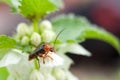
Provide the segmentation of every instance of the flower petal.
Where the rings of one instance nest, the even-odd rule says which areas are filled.
[[[20,51],[13,49],[9,52],[8,53],[8,54],[4,56],[2,60],[0,60],[0,67],[4,67],[12,64],[16,64],[20,61],[21,57],[21,55],[17,53],[20,53]]]
[[[22,53],[22,51],[18,50],[16,50],[22,54],[18,55],[21,57],[20,61],[17,63],[10,65],[7,67],[8,71],[11,76],[15,77],[15,80],[30,80],[28,79],[31,72],[35,67],[34,66],[34,62],[32,61],[28,61],[28,54]]]
[[[91,56],[91,53],[82,46],[78,44],[71,44],[68,52],[72,52],[72,53],[80,55]]]
[[[66,70],[65,70],[61,68],[54,68],[53,70],[53,74],[52,72],[53,76],[57,79],[55,80],[68,80],[65,78],[67,78],[66,74]]]
[[[53,60],[49,58],[46,58],[45,60],[45,64],[43,64],[43,62],[40,63],[40,66],[47,67],[53,67],[62,65],[64,61],[62,57],[61,57],[55,53],[51,52],[48,53],[48,54],[52,59],[53,57]],[[41,59],[43,58],[41,58],[40,61],[42,61]]]
[[[28,80],[46,80],[43,78],[45,78],[43,74],[39,71],[37,70],[33,70],[30,76],[30,79]],[[27,77],[27,76],[26,75],[26,77]]]
[[[54,76],[52,74],[48,73],[46,74],[45,75],[45,80],[56,80]]]
[[[91,53],[83,47],[77,43],[65,43],[61,45],[58,51],[58,53],[62,53],[71,52],[71,53],[80,55],[91,56]]]
[[[9,75],[7,79],[8,80],[15,80],[15,76]]]
[[[61,56],[64,60],[64,62],[62,66],[59,67],[61,67],[68,70],[70,68],[71,64],[73,64],[74,63],[72,59],[66,55],[64,54],[60,54]]]

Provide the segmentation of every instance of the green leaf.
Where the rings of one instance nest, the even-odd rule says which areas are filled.
[[[7,80],[8,74],[8,72],[6,68],[4,67],[5,68],[0,68],[0,80]]]
[[[0,49],[7,49],[12,48],[16,45],[16,41],[10,37],[3,35],[1,35],[0,38]]]
[[[89,27],[90,25],[90,24],[87,19],[81,16],[81,17],[74,16],[73,14],[68,14],[70,15],[61,15],[52,19],[51,22],[52,20],[53,27],[57,34],[58,33],[63,29],[64,29],[64,30],[58,38],[62,41],[64,42],[66,41],[70,42],[68,41],[72,42],[70,41],[74,42],[78,39],[77,38],[81,33],[85,27]],[[83,41],[82,39],[81,41]]]
[[[21,14],[30,19],[36,19],[37,18],[38,19],[44,16],[49,13],[54,11],[61,7],[63,7],[63,3],[62,0],[29,0],[29,3],[28,0],[2,0],[2,2],[4,2],[8,4],[11,8],[13,12],[21,13]]]
[[[105,30],[101,28],[96,27],[98,26],[93,25],[92,27],[85,28],[82,33],[83,34],[80,34],[78,39],[80,39],[81,41],[82,38],[87,39],[96,39],[104,41],[110,44],[111,45],[120,53],[120,42],[119,38],[118,38],[109,32],[108,32]]]
[[[10,37],[3,35],[1,35],[0,38],[0,59],[3,58],[3,57],[10,49],[15,47],[16,43],[15,40]]]
[[[90,23],[89,22],[86,18],[78,16],[75,16],[71,14],[67,15],[62,15],[52,19],[53,20],[51,20],[54,27],[53,27],[54,29],[57,33],[61,31],[60,30],[64,29],[65,27],[65,29],[61,34],[58,39],[62,41],[62,42],[73,41],[73,40],[77,42],[81,42],[85,40],[86,39],[98,39],[106,42],[110,44],[120,53],[120,40],[116,37],[110,33]]]
[[[19,7],[21,15],[22,14],[26,17],[31,20],[38,20],[38,19],[43,17],[47,14],[56,10],[57,9],[57,5],[56,7],[55,3],[51,2],[53,1],[47,0],[29,0],[29,3],[28,0],[21,0],[20,3],[21,5]]]

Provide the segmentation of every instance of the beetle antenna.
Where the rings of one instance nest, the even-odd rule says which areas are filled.
[[[57,39],[60,35],[65,29],[65,28],[61,30],[57,35],[54,42],[54,46],[53,46],[55,49],[55,44],[57,40]]]

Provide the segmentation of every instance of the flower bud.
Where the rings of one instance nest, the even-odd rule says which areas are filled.
[[[44,75],[39,71],[38,70],[34,70],[34,72],[33,70],[30,76],[30,79],[28,80],[45,80]]]
[[[31,37],[31,42],[34,46],[38,46],[40,44],[41,40],[41,36],[36,32],[34,32]]]
[[[27,24],[23,23],[20,23],[17,27],[17,31],[18,35],[22,36],[26,35],[30,35],[31,31]]]
[[[29,43],[29,38],[27,36],[23,36],[23,38],[21,40],[21,44],[24,45],[28,45]]]
[[[21,36],[20,36],[17,34],[13,36],[17,43],[18,41],[18,44],[21,40]]]
[[[53,76],[55,76],[56,80],[67,80],[66,77],[67,79],[66,74],[64,70],[60,68],[56,68],[53,72]]]
[[[48,43],[53,39],[55,35],[53,31],[45,30],[42,34],[42,39],[43,41]]]
[[[52,29],[52,25],[50,21],[46,20],[45,20],[41,22],[40,25],[40,30],[42,31],[47,30],[51,30]]]

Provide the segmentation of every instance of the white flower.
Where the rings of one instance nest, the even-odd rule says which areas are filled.
[[[63,65],[64,59],[63,61],[63,57],[62,59],[59,55],[56,54],[58,53],[50,52],[47,54],[52,58],[54,59],[52,61],[50,58],[46,58],[45,60],[45,64],[44,65],[42,61],[40,64],[40,66],[43,67],[54,67],[58,66]],[[44,58],[40,58],[40,61],[44,60],[42,59]]]
[[[49,43],[52,39],[53,41],[53,39],[55,35],[55,33],[54,32],[49,30],[45,30],[42,34],[42,40],[47,43]]]
[[[73,61],[73,60],[66,55],[64,54],[60,54],[60,55],[64,60],[63,65],[59,67],[69,70],[68,69],[70,68],[71,64],[75,63]]]
[[[4,67],[9,66],[9,65],[18,63],[21,59],[21,54],[19,54],[19,51],[14,50],[10,50],[12,51],[8,52],[8,54],[3,57],[0,61],[0,67]]]
[[[12,56],[14,57],[11,58],[13,59],[5,60],[7,61],[3,63],[5,64],[8,63],[13,60],[17,62],[16,63],[14,62],[15,63],[11,62],[11,64],[7,65],[7,68],[10,75],[8,78],[8,80],[14,80],[14,79],[9,78],[11,77],[15,78],[15,80],[29,80],[27,79],[30,78],[25,76],[29,76],[32,69],[33,71],[34,67],[34,63],[29,61],[28,60],[28,55],[24,53],[21,52],[23,51],[13,49],[11,52],[11,53],[15,54],[13,55],[11,55]],[[10,55],[11,54],[7,54],[9,55],[8,57],[9,59],[10,56]],[[16,56],[14,56],[14,55],[18,55]]]
[[[52,29],[52,25],[50,21],[46,20],[45,20],[41,22],[40,25],[40,30],[42,31],[47,30],[51,30]]]
[[[28,25],[24,23],[20,23],[17,27],[17,32],[19,36],[21,36],[30,35],[32,31],[31,30],[31,29]]]
[[[66,71],[63,69],[59,68],[55,68],[53,71],[53,75],[55,76],[56,80],[67,80]]]
[[[7,80],[45,80],[43,79],[47,80],[47,77],[49,77],[49,80],[55,80],[54,76],[51,75],[51,70],[55,68],[54,67],[58,66],[63,64],[63,58],[62,58],[58,55],[54,53],[49,52],[51,53],[47,54],[53,58],[53,60],[49,59],[45,59],[46,63],[44,65],[41,59],[40,62],[40,70],[36,70],[34,63],[34,61],[28,61],[28,54],[24,53],[22,53],[22,51],[14,49],[12,49],[9,53],[5,55],[3,59],[0,60],[0,67],[7,67],[8,71],[10,75],[9,75]],[[44,58],[39,58],[42,59]]]
[[[0,63],[0,67],[7,67],[8,71],[10,75],[9,74],[8,80],[28,80],[28,77],[25,76],[29,76],[30,73],[33,68],[34,70],[34,64],[33,63],[28,61],[27,56],[28,58],[28,55],[24,53],[22,53],[22,51],[14,49],[12,49],[9,53],[8,51],[8,55],[7,53],[3,58],[4,59],[1,59]]]
[[[23,36],[21,40],[21,44],[24,45],[28,45],[29,43],[29,38],[27,36]]]
[[[57,67],[53,69],[53,74],[52,72],[53,76],[57,79],[55,80],[78,80],[78,78],[73,75],[69,70],[70,69],[59,68],[61,67]]]
[[[9,75],[7,79],[8,80],[13,80],[17,79],[17,76]]]
[[[41,36],[36,32],[34,32],[31,37],[31,43],[36,46],[38,46],[41,42]]]
[[[45,80],[45,78],[43,74],[39,71],[37,70],[33,70],[30,76],[29,80]]]
[[[65,43],[59,46],[58,54],[59,53],[63,53],[70,52],[74,54],[87,56],[91,56],[91,53],[83,47],[77,43]]]
[[[91,53],[84,48],[80,45],[76,43],[65,43],[58,46],[59,47],[57,52],[64,60],[63,66],[61,66],[67,69],[69,69],[71,64],[73,64],[74,63],[72,59],[65,55],[66,52],[71,52],[72,54],[83,55],[87,56],[91,56]]]
[[[46,73],[44,74],[45,76],[45,80],[56,80],[55,77],[56,76],[54,76],[50,73]]]
[[[21,40],[21,36],[17,34],[15,35],[14,36],[14,37],[16,41],[16,42],[20,42]]]

